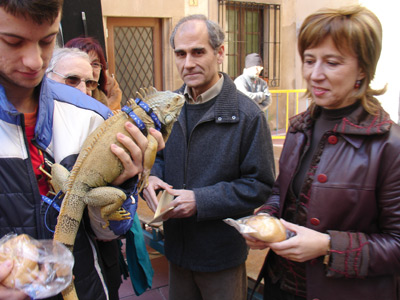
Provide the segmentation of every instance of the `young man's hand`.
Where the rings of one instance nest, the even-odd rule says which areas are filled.
[[[13,267],[13,265],[12,261],[8,260],[0,264],[0,300],[8,300],[12,299],[15,300],[19,300],[30,299],[26,294],[20,291],[13,289],[8,288],[1,284],[1,283],[10,273]]]
[[[130,122],[125,122],[125,129],[129,132],[131,136],[127,136],[121,133],[117,133],[117,140],[127,148],[129,152],[129,154],[122,148],[114,144],[111,145],[111,151],[119,158],[123,165],[124,170],[111,184],[117,186],[121,184],[127,180],[135,176],[143,170],[143,161],[144,153],[147,147],[148,143],[147,139],[135,125]],[[160,132],[152,128],[149,131],[152,136],[157,140],[158,144],[158,151],[165,147],[164,141]]]

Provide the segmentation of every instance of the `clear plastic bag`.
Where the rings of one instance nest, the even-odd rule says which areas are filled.
[[[14,234],[9,234],[0,239],[0,264],[9,259],[13,261],[13,268],[10,274],[0,283],[7,287],[20,290],[24,292],[32,298],[39,299],[50,297],[56,295],[68,286],[72,279],[72,270],[74,263],[74,259],[71,251],[62,244],[52,240],[36,240],[25,234],[18,235]]]
[[[276,242],[285,240],[287,238],[291,237],[293,233],[285,229],[280,220],[276,218],[264,213],[260,213],[260,214],[244,217],[236,220],[229,218],[223,220],[223,221],[237,229],[241,234],[248,234],[260,240],[268,242]]]

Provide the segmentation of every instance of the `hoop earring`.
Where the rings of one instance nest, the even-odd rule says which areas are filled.
[[[359,89],[361,85],[361,80],[357,80],[354,87],[355,89]]]

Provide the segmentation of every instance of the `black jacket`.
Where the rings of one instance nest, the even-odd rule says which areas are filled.
[[[238,91],[230,78],[224,73],[224,84],[212,107],[205,114],[195,126],[187,139],[185,106],[182,110],[163,151],[159,155],[151,172],[178,190],[184,188],[194,191],[197,207],[197,214],[191,217],[182,219],[170,219],[164,223],[166,257],[173,263],[185,268],[196,271],[213,272],[237,266],[245,262],[248,251],[244,240],[237,230],[223,222],[223,218],[239,218],[250,214],[268,198],[274,181],[274,162],[271,137],[265,116],[254,101]],[[184,90],[184,85],[179,92]]]

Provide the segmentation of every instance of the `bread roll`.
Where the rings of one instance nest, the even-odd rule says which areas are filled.
[[[21,234],[21,235],[11,238],[1,245],[0,246],[0,264],[7,260],[13,261],[13,268],[9,275],[0,283],[9,288],[18,288],[31,283],[38,278],[39,270],[38,263],[39,255],[37,248],[29,236],[25,234]]]
[[[248,234],[260,240],[267,242],[277,242],[282,241],[286,239],[286,230],[282,223],[281,223],[279,219],[272,217],[268,215],[256,215],[247,219],[244,223],[252,228],[258,232],[253,232]]]

